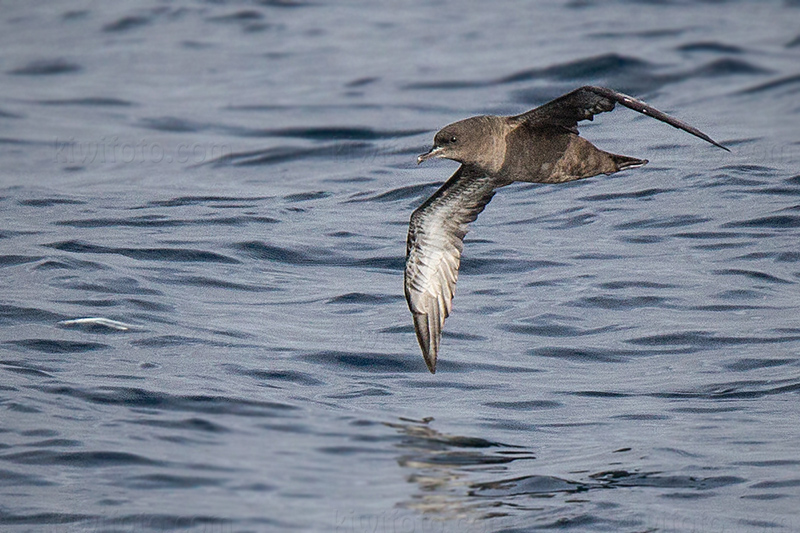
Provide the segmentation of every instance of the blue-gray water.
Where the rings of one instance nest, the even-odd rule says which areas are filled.
[[[796,2],[435,2],[175,1],[60,1],[4,2],[0,16],[0,522],[1,531],[380,532],[440,531],[791,532],[800,529],[800,126],[800,8]],[[583,126],[582,134],[606,150],[651,160],[643,169],[562,185],[514,185],[501,190],[468,235],[453,315],[448,319],[436,376],[426,371],[401,292],[407,217],[458,165],[443,161],[416,167],[415,156],[428,148],[436,128],[481,113],[517,114],[583,84],[605,85],[632,94],[698,127],[732,149],[732,154],[622,108]]]

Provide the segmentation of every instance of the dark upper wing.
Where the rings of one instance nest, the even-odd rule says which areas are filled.
[[[491,199],[497,187],[504,184],[471,167],[462,165],[450,179],[420,207],[411,216],[408,235],[404,285],[406,298],[413,315],[416,334],[429,370],[434,373],[444,321],[451,311],[464,237],[468,230],[468,224],[474,221]]]
[[[561,126],[577,134],[577,122],[584,120],[592,120],[594,115],[612,110],[617,103],[685,131],[718,147],[728,151],[728,149],[697,129],[652,107],[645,103],[630,96],[602,87],[584,86],[523,114],[512,117],[512,120],[539,125]]]

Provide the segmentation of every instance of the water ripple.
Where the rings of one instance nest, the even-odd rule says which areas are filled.
[[[784,215],[774,215],[772,216],[758,217],[748,220],[724,223],[722,227],[729,227],[734,228],[738,227],[749,228],[762,228],[785,229],[800,227],[800,216]]]
[[[389,354],[382,352],[371,353],[367,352],[349,352],[326,350],[300,356],[302,360],[312,363],[327,365],[333,365],[345,369],[373,372],[396,372],[411,373],[419,370],[419,362],[404,354]]]
[[[346,201],[347,203],[366,202],[389,202],[410,199],[418,199],[430,195],[434,190],[442,185],[441,181],[433,183],[399,187],[376,195],[368,192],[361,192],[354,194],[352,198]]]
[[[38,450],[34,451],[0,455],[0,461],[7,461],[11,463],[30,465],[51,465],[89,468],[126,466],[165,466],[164,462],[152,460],[138,454],[109,451],[61,452]]]
[[[111,346],[105,344],[93,342],[83,342],[62,340],[40,339],[25,339],[21,340],[9,341],[2,343],[7,346],[16,346],[29,351],[33,351],[51,354],[80,353],[111,348]]]
[[[645,346],[688,346],[698,349],[710,349],[723,346],[732,346],[754,344],[767,344],[791,342],[800,340],[800,335],[787,335],[771,337],[741,336],[743,337],[723,336],[707,331],[685,331],[683,332],[643,336],[624,341],[630,344]]]
[[[277,224],[279,220],[271,217],[248,215],[229,217],[205,217],[190,219],[175,219],[162,215],[144,215],[144,216],[125,218],[94,218],[56,221],[56,225],[80,228],[132,227],[172,227],[195,226],[241,226],[253,223],[260,224]]]
[[[111,33],[120,32],[126,32],[146,25],[152,22],[149,17],[128,15],[130,16],[124,16],[112,22],[106,24],[102,27],[102,31]]]
[[[308,147],[283,146],[258,150],[226,154],[203,164],[218,166],[243,166],[272,165],[315,158],[344,158],[367,157],[373,155],[374,147],[371,143],[357,142],[341,142],[324,146]]]
[[[224,365],[226,370],[232,374],[250,377],[269,386],[274,386],[283,385],[288,386],[295,385],[316,386],[324,383],[309,373],[290,370],[261,370],[249,369],[233,364]]]
[[[8,71],[8,74],[23,76],[45,76],[76,73],[82,70],[81,66],[66,59],[62,58],[44,59],[35,60],[23,66],[18,67]]]
[[[117,405],[133,408],[152,408],[161,410],[210,414],[224,414],[247,417],[284,417],[297,410],[296,406],[280,402],[252,400],[215,395],[196,394],[192,395],[179,395],[128,387],[105,387],[92,389],[68,386],[37,386],[36,388],[51,395],[71,397],[91,403],[106,405]]]
[[[194,249],[172,248],[133,248],[111,247],[90,244],[82,241],[71,240],[46,244],[45,246],[66,252],[86,254],[116,254],[140,260],[178,262],[205,262],[235,264],[240,262],[236,259],[218,253]]]

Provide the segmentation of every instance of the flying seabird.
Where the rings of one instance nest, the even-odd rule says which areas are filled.
[[[637,99],[604,87],[584,86],[525,113],[514,116],[477,116],[450,124],[436,133],[432,149],[416,158],[418,163],[434,158],[446,158],[462,163],[452,177],[411,215],[408,234],[404,281],[405,296],[412,314],[417,338],[429,371],[434,374],[444,322],[451,312],[464,238],[469,227],[490,201],[498,188],[515,182],[560,183],[642,166],[649,161],[602,151],[580,136],[577,127],[578,121],[593,120],[594,115],[612,110],[617,103],[685,131],[724,150],[730,151],[697,129],[656,109]]]

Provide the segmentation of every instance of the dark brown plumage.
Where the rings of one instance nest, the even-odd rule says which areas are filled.
[[[451,312],[464,238],[469,223],[473,222],[495,194],[496,189],[514,182],[560,183],[641,166],[649,161],[610,153],[600,150],[578,135],[577,122],[592,119],[594,115],[612,110],[617,103],[683,130],[725,150],[729,150],[693,127],[627,95],[602,87],[585,86],[523,114],[509,117],[491,116],[472,117],[446,126],[435,135],[433,149],[417,158],[419,163],[431,158],[448,158],[462,163],[454,175],[412,214],[409,226],[405,272],[405,295],[413,317],[416,334],[430,373],[435,371],[444,320]]]

